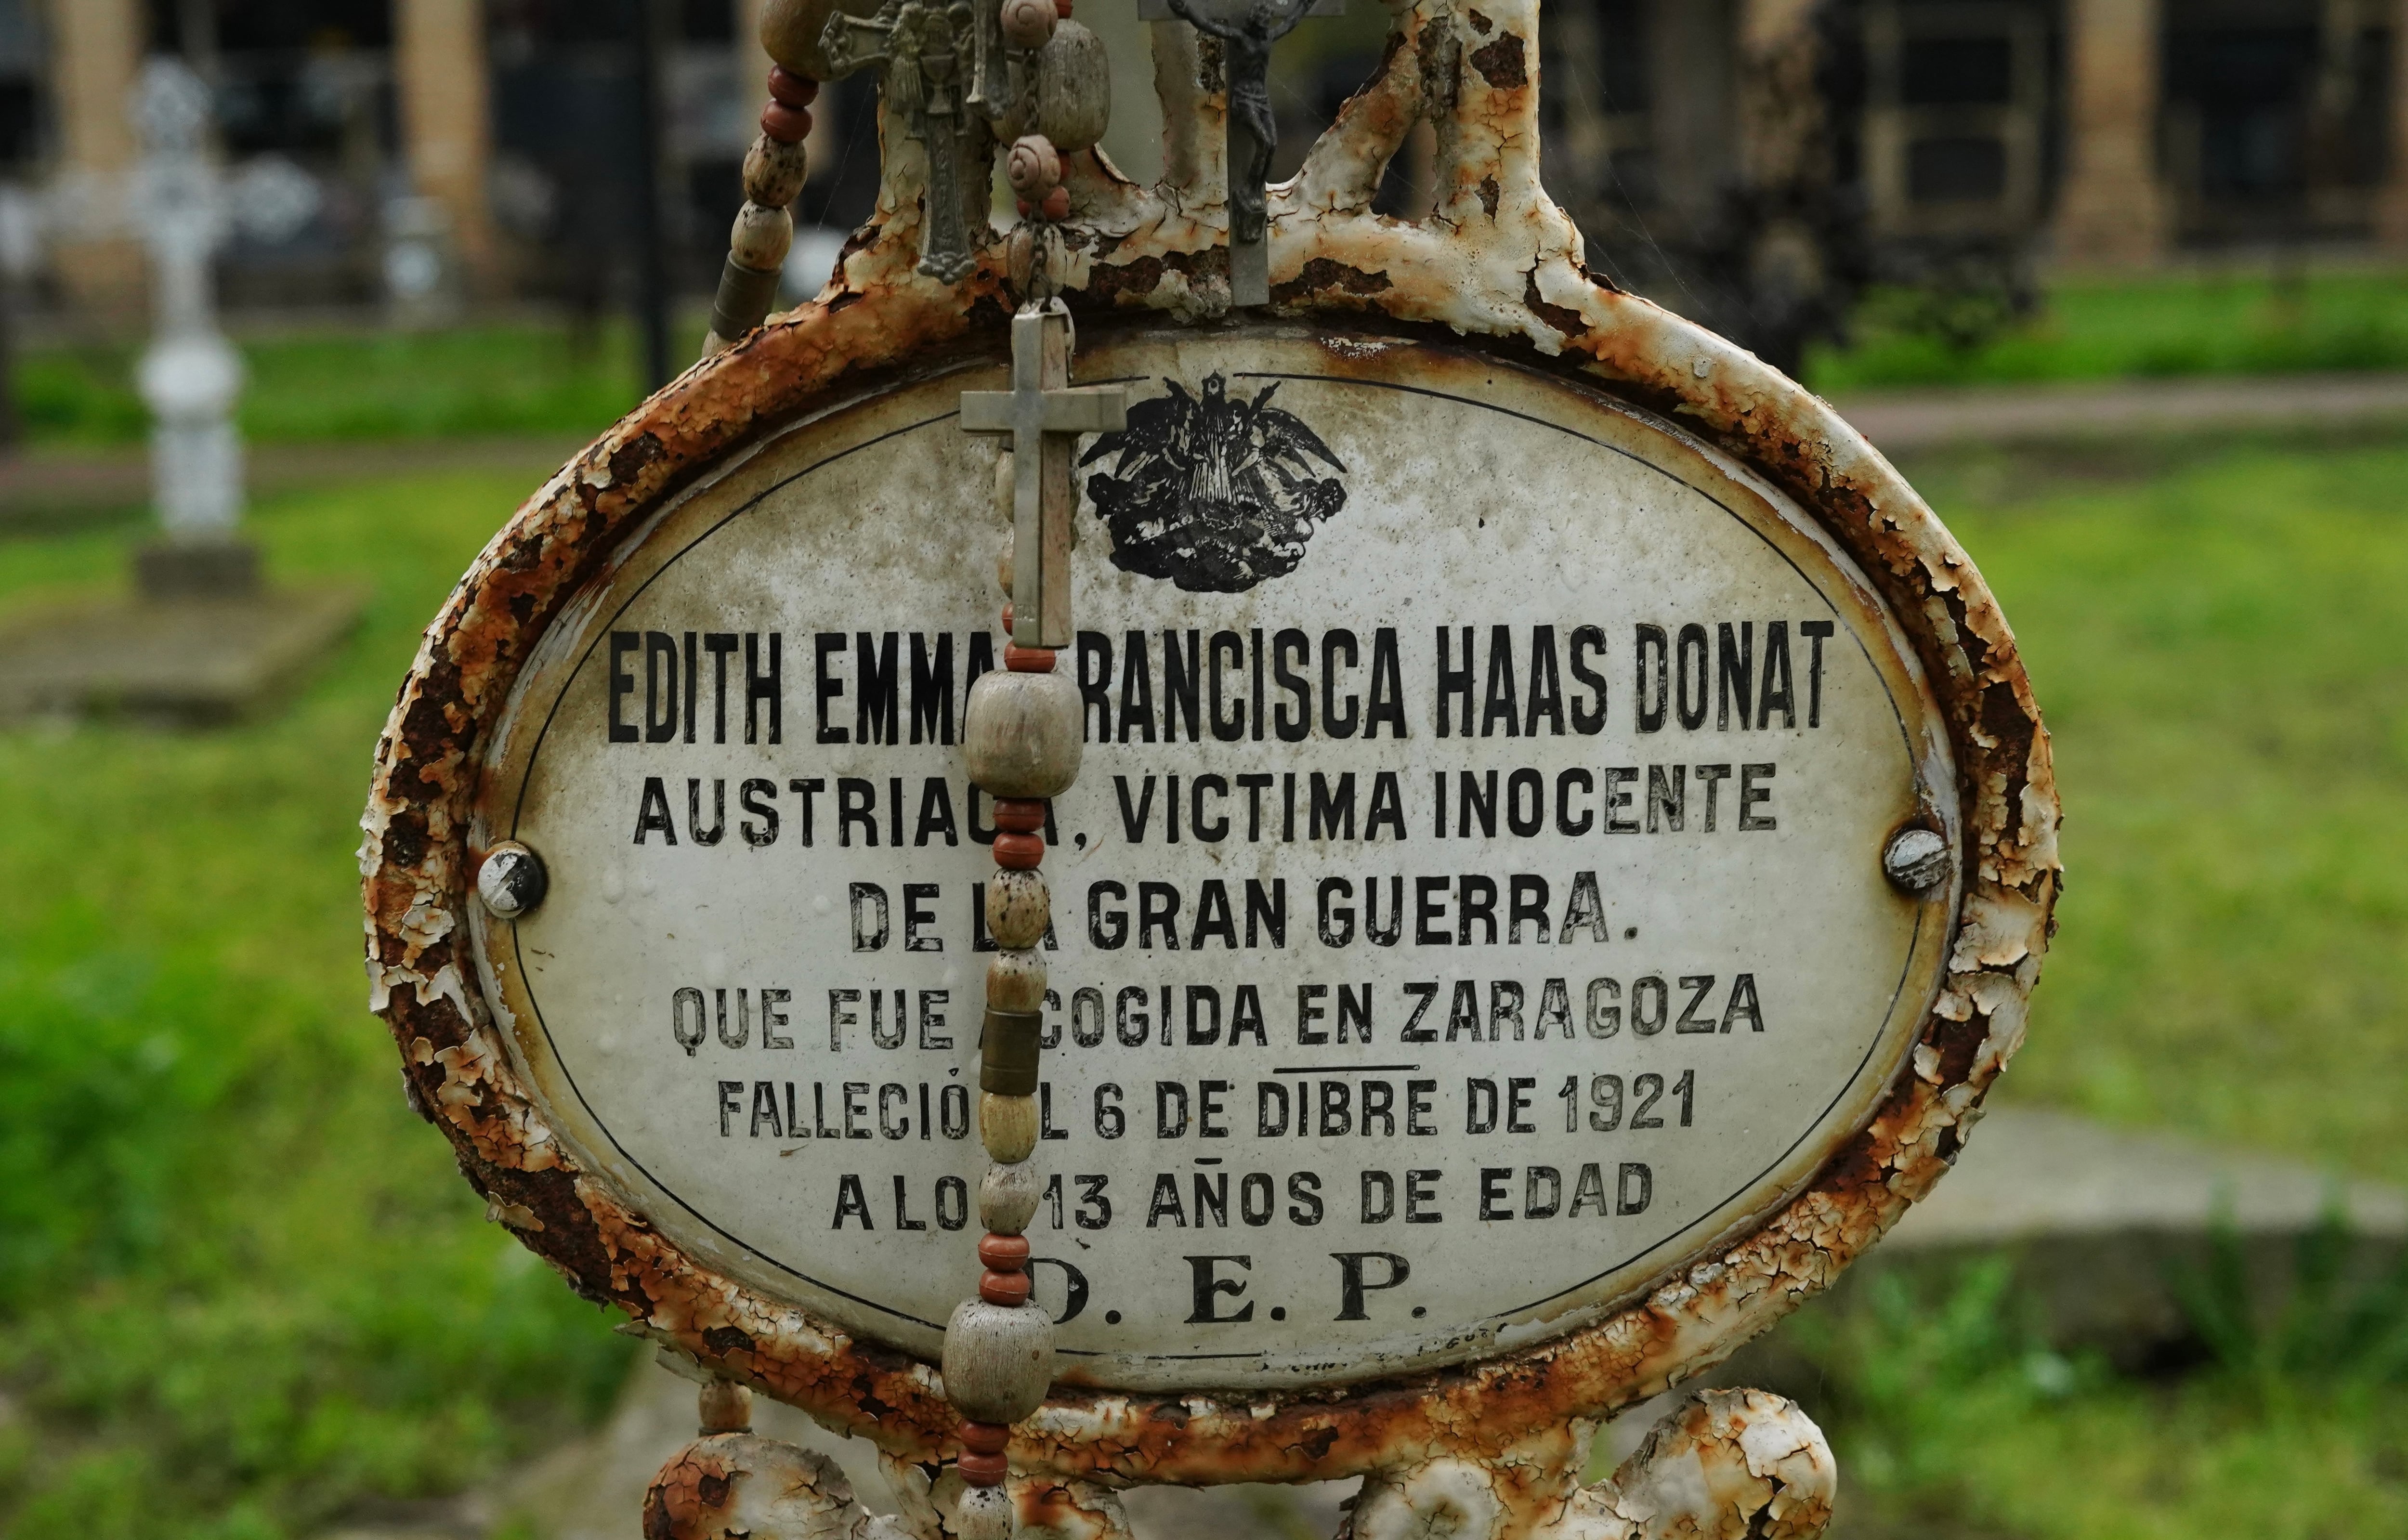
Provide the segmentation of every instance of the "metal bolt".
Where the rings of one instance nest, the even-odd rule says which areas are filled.
[[[1890,880],[1901,890],[1919,894],[1930,891],[1948,879],[1952,867],[1947,843],[1939,834],[1918,825],[1900,830],[1888,843],[1883,856],[1884,870]]]
[[[477,880],[479,896],[491,914],[500,920],[514,920],[531,912],[542,903],[548,891],[548,875],[542,860],[529,848],[516,841],[506,841],[492,847],[480,868]]]

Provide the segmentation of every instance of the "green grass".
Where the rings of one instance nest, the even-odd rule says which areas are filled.
[[[2137,280],[2074,282],[2053,287],[2038,314],[1981,347],[1962,352],[1914,328],[1911,295],[1875,292],[1862,307],[1849,349],[1820,348],[1809,358],[1808,381],[1824,394],[1920,385],[2049,383],[2134,378],[2342,370],[2408,369],[2408,272],[2325,272],[2280,284],[2264,274],[2161,277]]]
[[[2069,881],[2058,911],[2062,933],[2041,983],[2028,1048],[2005,1080],[2007,1096],[2065,1105],[2115,1122],[2160,1124],[2408,1184],[2408,446],[2305,452],[2266,447],[2199,450],[2145,481],[2057,488],[2024,503],[1976,500],[1979,478],[1943,469],[1926,484],[1999,594],[2021,643],[2056,744]]]
[[[2408,1384],[2352,1379],[2263,1384],[2220,1370],[2157,1383],[2115,1377],[2100,1365],[2051,1354],[2017,1325],[2002,1263],[1971,1268],[1952,1288],[1914,1290],[1896,1272],[1876,1277],[1862,1306],[1845,1312],[1813,1306],[1784,1330],[1825,1373],[1808,1403],[1826,1426],[1842,1472],[1837,1540],[2186,1540],[2229,1535],[2262,1540],[2376,1540],[2408,1532]]]
[[[283,717],[221,735],[164,736],[102,727],[0,735],[0,1386],[25,1415],[0,1414],[0,1532],[28,1539],[303,1534],[366,1501],[456,1490],[595,1416],[631,1359],[624,1343],[479,1211],[438,1138],[404,1109],[389,1039],[365,1010],[352,852],[373,741],[423,622],[525,487],[503,478],[449,478],[269,502],[255,517],[277,570],[373,582],[366,628]],[[2169,454],[2150,475],[2047,479],[2029,463],[1953,460],[1919,473],[2006,602],[2057,736],[2071,879],[2027,1049],[2003,1092],[2408,1180],[2408,444],[2301,449],[2230,445]],[[1921,1300],[1822,1329],[1854,1533],[2098,1540],[2234,1534],[2343,1540],[2400,1534],[2408,1511],[2408,1391],[2215,1376],[2157,1386],[2046,1359],[1978,1299]],[[122,573],[122,535],[0,541],[0,607]]]
[[[267,504],[254,520],[278,573],[372,582],[366,623],[294,707],[274,721],[214,735],[168,736],[101,727],[0,734],[0,1384],[27,1415],[0,1420],[0,1533],[23,1537],[274,1536],[306,1532],[359,1501],[454,1490],[595,1416],[624,1373],[629,1346],[495,1225],[458,1178],[444,1143],[403,1105],[391,1041],[366,1010],[354,854],[371,751],[420,625],[524,488],[490,478],[429,481]],[[56,585],[119,581],[124,552],[113,538],[0,543],[0,605]]]
[[[242,344],[250,379],[240,408],[242,430],[252,443],[597,433],[642,397],[631,331],[614,321],[581,340],[564,325],[487,325],[445,331],[333,333],[252,339]],[[130,344],[30,349],[18,363],[17,386],[28,439],[42,446],[94,448],[139,443],[147,432],[147,415],[134,386],[138,349]]]
[[[1877,291],[1861,308],[1851,347],[1817,349],[1809,362],[1808,381],[1826,394],[1923,385],[2038,383],[2220,374],[2408,368],[2408,273],[2334,271],[2279,281],[2264,274],[2166,277],[2056,286],[2038,314],[1973,349],[1957,351],[1916,325],[1913,295]],[[525,434],[571,435],[597,432],[642,396],[632,331],[615,318],[581,339],[566,323],[493,322],[442,331],[371,331],[252,337],[242,344],[251,378],[239,410],[246,437],[260,444]],[[133,343],[32,348],[17,361],[17,389],[30,443],[50,448],[102,448],[140,443],[148,420],[133,384],[139,349]]]

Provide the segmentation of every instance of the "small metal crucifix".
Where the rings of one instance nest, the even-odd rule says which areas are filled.
[[[888,107],[909,125],[908,132],[924,147],[928,164],[919,271],[944,283],[957,282],[976,265],[964,220],[961,172],[967,129],[966,91],[981,82],[965,80],[965,50],[979,51],[969,7],[953,0],[887,0],[873,17],[858,18],[838,11],[823,36],[822,50],[838,76],[878,64]]]
[[[1267,197],[1269,165],[1279,137],[1268,92],[1268,67],[1272,47],[1306,17],[1343,15],[1345,0],[1140,0],[1140,16],[1157,21],[1176,16],[1223,42],[1228,107],[1226,115],[1231,303],[1243,308],[1269,303]]]
[[[1074,501],[1071,476],[1076,435],[1125,429],[1129,393],[1116,387],[1071,388],[1068,372],[1075,337],[1068,311],[1058,299],[1020,310],[1012,321],[1012,388],[1007,392],[964,392],[961,400],[961,425],[966,432],[1009,436],[1013,463],[1013,644],[1025,648],[1063,648],[1073,644],[1069,564]]]

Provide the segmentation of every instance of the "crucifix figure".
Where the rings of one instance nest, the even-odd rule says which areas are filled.
[[[1228,107],[1226,117],[1232,303],[1240,307],[1264,306],[1269,302],[1267,228],[1267,192],[1270,161],[1277,145],[1277,126],[1268,93],[1268,68],[1272,47],[1307,16],[1343,14],[1343,0],[1158,0],[1166,10],[1223,42]],[[1141,7],[1141,15],[1154,9],[1151,4]]]
[[[881,64],[886,102],[925,150],[928,164],[919,271],[944,283],[957,282],[976,265],[964,222],[960,168],[967,125],[963,53],[966,44],[975,48],[976,30],[968,0],[887,0],[873,18],[856,18],[838,10],[823,36],[822,50],[838,76],[872,64]]]
[[[1069,313],[1058,299],[1022,309],[1012,321],[1012,390],[963,392],[960,423],[964,431],[1009,437],[1013,475],[1012,643],[1018,647],[1058,649],[1074,645],[1069,586],[1069,561],[1075,500],[1071,479],[1074,439],[1081,434],[1120,431],[1125,427],[1129,394],[1117,387],[1070,388],[1068,364],[1075,341]]]

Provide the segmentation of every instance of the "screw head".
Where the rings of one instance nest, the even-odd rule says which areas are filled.
[[[514,920],[536,909],[543,901],[548,891],[548,874],[542,861],[530,848],[517,841],[505,841],[491,848],[478,872],[477,885],[480,898],[490,913],[499,920]]]
[[[1949,848],[1942,835],[1927,828],[1913,825],[1895,834],[1886,846],[1883,857],[1884,871],[1891,882],[1903,891],[1918,894],[1928,893],[1946,881],[1952,869]]]

